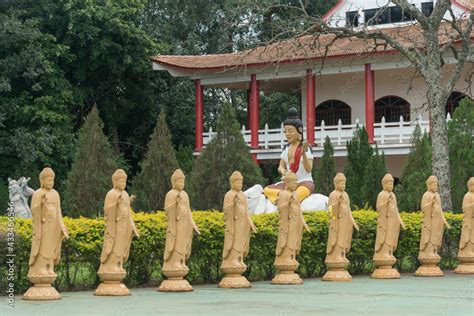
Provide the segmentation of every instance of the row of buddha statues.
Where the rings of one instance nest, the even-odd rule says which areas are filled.
[[[28,277],[32,285],[22,297],[28,300],[53,300],[62,297],[52,285],[57,276],[53,268],[60,260],[62,238],[69,237],[61,215],[60,196],[53,188],[55,174],[51,168],[44,168],[40,174],[41,188],[33,193],[31,205],[33,220],[33,232]],[[130,295],[130,291],[122,282],[126,274],[123,266],[129,256],[132,237],[140,237],[131,215],[130,198],[126,190],[127,174],[119,168],[112,176],[113,188],[106,195],[104,204],[105,222],[104,240],[98,272],[101,281],[94,295]],[[166,238],[163,262],[161,271],[165,278],[158,290],[167,292],[192,291],[192,287],[185,278],[189,271],[187,264],[190,257],[194,232],[200,234],[199,229],[193,219],[188,194],[184,191],[185,176],[179,168],[171,176],[172,189],[166,194],[164,207],[167,219]],[[248,212],[247,198],[242,191],[244,179],[240,172],[234,171],[230,177],[230,190],[224,195],[223,206],[225,234],[221,268],[224,275],[218,286],[222,288],[241,288],[250,287],[250,283],[243,274],[247,268],[244,260],[248,254],[251,234],[257,230]],[[276,272],[271,284],[302,284],[304,280],[295,272],[299,265],[297,258],[300,251],[304,230],[311,230],[303,216],[297,192],[297,177],[291,170],[283,177],[284,187],[278,193],[275,201],[279,212],[279,225],[274,264]],[[335,190],[329,195],[329,228],[325,262],[327,269],[322,281],[350,281],[352,277],[347,270],[350,261],[346,257],[351,247],[353,229],[360,230],[352,215],[349,196],[345,191],[346,177],[339,172],[334,179]],[[400,232],[405,226],[400,216],[395,195],[393,191],[394,179],[389,173],[382,178],[383,189],[378,195],[376,205],[378,214],[376,239],[373,260],[376,268],[371,277],[377,279],[399,279],[401,274],[393,267],[397,260],[394,256]],[[427,191],[423,195],[421,203],[423,218],[418,260],[422,263],[414,275],[421,276],[442,276],[443,272],[438,266],[440,259],[438,252],[442,244],[444,227],[450,228],[442,212],[437,177],[431,176],[426,181]],[[468,191],[464,197],[463,204],[464,215],[458,257],[460,263],[455,273],[474,273],[474,232],[472,228],[474,216],[474,177],[468,181]]]

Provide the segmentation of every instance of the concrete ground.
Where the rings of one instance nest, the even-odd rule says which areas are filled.
[[[194,286],[194,291],[186,293],[162,293],[153,288],[131,289],[133,296],[123,297],[97,297],[92,295],[92,291],[61,293],[63,300],[46,302],[23,301],[19,295],[16,298],[14,311],[7,309],[5,296],[0,307],[0,316],[7,315],[132,315],[304,315],[431,315],[474,316],[474,276],[461,276],[447,272],[444,278],[421,278],[403,274],[401,280],[373,280],[366,276],[356,276],[350,283],[341,283],[323,282],[319,279],[305,279],[302,286],[290,286],[272,285],[268,282],[254,282],[251,289],[220,289],[215,285]]]

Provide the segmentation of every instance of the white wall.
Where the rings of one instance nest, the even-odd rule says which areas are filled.
[[[359,24],[364,23],[364,17],[363,10],[379,8],[384,6],[391,1],[385,0],[346,0],[343,5],[342,5],[329,17],[328,22],[331,26],[337,26],[341,27],[346,26],[346,12],[353,11],[359,11]],[[460,8],[456,5],[452,5],[453,11],[457,17],[459,17],[466,13]],[[411,0],[410,3],[415,5],[421,11],[421,3],[428,2],[432,2],[429,0]],[[448,12],[445,16],[446,19],[450,20],[451,18]],[[388,24],[384,25],[380,25],[381,27],[388,26],[392,26],[395,24]],[[437,1],[433,0],[433,5],[435,5]],[[392,2],[388,6],[395,6]]]
[[[421,114],[424,120],[429,120],[429,115],[427,110],[426,97],[427,88],[422,78],[418,76],[414,78],[414,74],[413,69],[405,68],[400,69],[388,70],[375,70],[375,100],[385,96],[392,95],[398,96],[403,98],[409,102],[411,106],[411,120],[416,119],[417,116]],[[352,112],[351,119],[354,124],[357,118],[361,124],[365,123],[365,81],[364,72],[354,72],[356,73],[336,74],[332,75],[316,76],[316,106],[325,101],[332,99],[340,100],[351,106]],[[455,90],[464,93],[473,97],[474,87],[474,81],[470,86],[466,80],[474,71],[474,65],[466,65],[456,85]],[[451,72],[453,65],[445,67],[445,73]],[[305,89],[302,99],[305,105]]]

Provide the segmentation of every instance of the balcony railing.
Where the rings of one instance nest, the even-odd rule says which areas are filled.
[[[399,122],[385,122],[385,117],[382,117],[382,122],[374,124],[374,140],[379,144],[385,145],[396,144],[405,144],[409,145],[414,130],[417,123],[420,127],[422,131],[430,132],[430,126],[429,120],[424,120],[420,117],[413,121],[404,121],[401,115]],[[362,126],[357,119],[355,124],[349,124],[345,125],[339,120],[338,125],[326,126],[323,120],[320,126],[315,127],[315,142],[321,147],[324,143],[327,135],[334,147],[341,146],[345,146],[347,141],[351,140],[353,136],[357,126]],[[286,141],[284,134],[283,123],[280,128],[273,129],[269,129],[266,123],[265,128],[259,130],[259,149],[271,149],[284,148]],[[251,131],[242,126],[241,132],[247,145],[250,147]],[[208,132],[203,132],[204,144],[208,144],[216,133],[210,128]],[[449,112],[446,119],[448,123],[451,118]],[[306,128],[304,128],[304,133],[306,136]]]

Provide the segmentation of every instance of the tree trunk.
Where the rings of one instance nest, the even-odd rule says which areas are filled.
[[[431,111],[431,120],[432,128],[431,132],[432,142],[432,172],[438,179],[439,192],[441,198],[443,211],[452,211],[452,205],[450,187],[450,170],[449,159],[448,136],[446,118],[446,113],[445,109],[446,99],[441,92],[442,88],[441,86],[435,87],[429,87],[428,96],[428,100]]]

